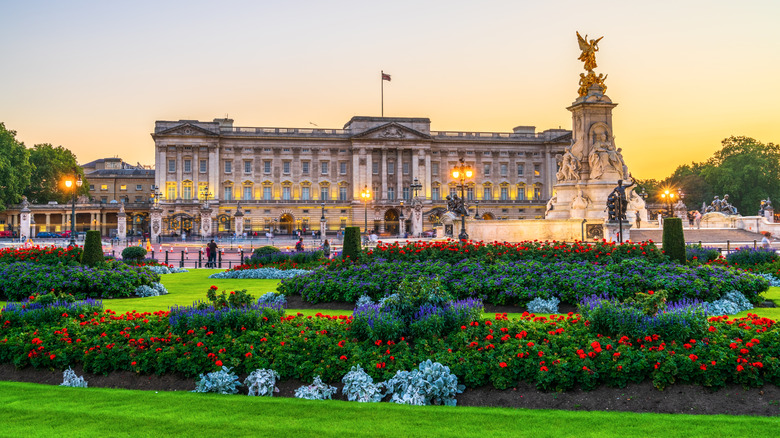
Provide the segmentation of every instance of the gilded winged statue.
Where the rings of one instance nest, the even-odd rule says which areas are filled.
[[[597,67],[595,56],[595,54],[598,50],[598,43],[603,37],[596,39],[591,39],[588,43],[587,34],[584,38],[576,31],[579,47],[582,52],[578,59],[584,62],[584,68],[586,71],[591,72]]]

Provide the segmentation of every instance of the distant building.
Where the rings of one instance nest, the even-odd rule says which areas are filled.
[[[89,197],[81,196],[76,203],[75,231],[100,230],[103,236],[112,236],[117,228],[117,216],[121,201],[125,202],[128,236],[141,236],[149,231],[149,209],[152,204],[151,196],[154,191],[154,170],[140,165],[131,165],[118,158],[103,158],[81,165],[85,175],[85,184],[89,185]],[[53,232],[58,233],[70,230],[71,212],[71,202],[64,204],[51,203],[29,206],[34,223],[32,237],[41,232]],[[0,214],[0,231],[11,231],[18,236],[20,206],[11,206]]]
[[[321,215],[325,218],[327,231],[335,231],[351,225],[363,226],[365,211],[360,192],[368,189],[371,193],[368,209],[368,227],[382,233],[397,234],[400,218],[410,219],[409,201],[414,197],[413,182],[418,180],[425,213],[424,230],[437,224],[446,207],[446,195],[457,193],[457,182],[450,174],[461,157],[474,169],[474,177],[467,181],[466,196],[473,212],[486,219],[542,218],[555,181],[557,168],[555,156],[571,143],[571,130],[552,129],[537,133],[534,127],[517,127],[511,132],[469,132],[431,131],[429,118],[411,118],[353,117],[342,129],[234,127],[232,119],[215,119],[211,123],[194,120],[157,121],[152,136],[155,143],[155,184],[161,190],[162,234],[199,234],[202,203],[208,198],[218,232],[229,233],[235,230],[234,216],[239,205],[243,211],[244,231],[261,233],[272,231],[288,234],[297,229],[319,230]]]

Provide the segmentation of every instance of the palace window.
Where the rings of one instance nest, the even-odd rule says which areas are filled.
[[[192,198],[193,185],[192,181],[184,181],[182,184],[182,198],[186,200],[191,200]]]
[[[490,187],[484,187],[483,190],[483,199],[487,201],[488,200],[492,200],[492,188]]]
[[[393,175],[395,171],[395,162],[388,162],[387,165],[387,171],[388,175]]]
[[[541,165],[539,164],[535,164],[533,165],[534,169],[534,176],[538,177],[541,173]]]
[[[232,200],[233,198],[233,190],[232,186],[227,186],[225,187],[224,188],[224,200]]]
[[[168,159],[168,172],[175,172],[176,170],[176,160],[174,159]]]
[[[339,187],[339,200],[342,201],[347,201],[347,187]]]
[[[534,188],[534,192],[533,197],[534,195],[534,200],[540,200],[541,198],[541,186],[539,185],[535,185]]]
[[[407,162],[403,162],[402,165],[402,170],[404,175],[408,175],[409,173],[409,163]]]
[[[253,189],[251,185],[245,185],[243,188],[243,195],[242,199],[247,200],[252,200],[253,198],[252,193]]]
[[[252,161],[250,160],[245,160],[244,163],[244,173],[248,174],[252,172]]]
[[[329,200],[329,187],[321,187],[321,191],[320,198],[322,201],[326,201]]]
[[[272,187],[268,186],[264,186],[266,187],[263,187],[263,200],[269,201],[272,200]]]
[[[518,185],[516,199],[519,200],[526,200],[526,190],[525,185]]]
[[[520,176],[524,176],[524,164],[522,163],[518,163],[517,166],[517,175]]]
[[[508,187],[501,187],[500,192],[500,199],[503,200],[508,200],[509,198],[509,191]]]
[[[408,187],[403,187],[402,191],[404,200],[409,200],[410,198],[410,188]]]
[[[303,161],[302,164],[302,173],[305,174],[309,174],[309,170],[310,162],[308,161]]]
[[[501,163],[500,166],[500,175],[503,176],[507,176],[508,172],[508,165],[505,163]]]
[[[387,193],[387,198],[390,200],[395,200],[395,191],[393,187],[389,187]]]
[[[199,182],[198,185],[198,198],[201,199],[207,199],[207,196],[212,197],[213,195],[209,193],[208,183],[206,182]]]
[[[136,187],[135,191],[136,189],[136,191],[140,191],[142,190],[142,186],[141,184],[137,184]]]
[[[192,171],[192,161],[189,159],[185,159],[184,161],[183,159],[184,168],[184,172],[189,173]]]
[[[282,188],[282,199],[288,201],[291,199],[291,187],[287,186],[286,186]]]
[[[440,200],[440,189],[437,185],[437,187],[432,187],[431,192],[431,199],[435,201]]]
[[[483,175],[486,176],[490,176],[491,170],[491,164],[489,163],[483,165],[484,172]]]
[[[339,173],[342,175],[346,175],[347,173],[347,163],[345,162],[340,162],[339,165]]]
[[[439,174],[439,163],[435,162],[430,164],[432,165],[431,169],[431,172],[433,176],[438,176]]]
[[[377,161],[373,161],[372,164],[372,173],[376,175],[379,174],[379,162]]]
[[[283,173],[286,174],[290,174],[291,170],[291,162],[289,161],[284,161],[283,164]]]
[[[301,194],[301,199],[304,200],[310,200],[310,188],[308,187],[302,187]]]
[[[328,171],[329,163],[328,161],[322,161],[321,164],[321,174],[324,175],[328,175]]]
[[[207,160],[203,159],[199,160],[199,172],[202,173],[206,173],[207,171]]]
[[[127,189],[127,185],[123,184],[121,185],[120,186],[120,191],[126,191]]]
[[[224,164],[224,172],[227,173],[232,173],[232,161],[225,161]]]
[[[176,199],[177,193],[177,184],[178,183],[170,181],[166,183],[166,189],[167,199],[171,200]],[[104,185],[106,188],[107,190],[107,186]]]
[[[467,200],[472,201],[475,199],[474,193],[474,189],[473,187],[469,187],[468,189],[467,187],[466,194]]]

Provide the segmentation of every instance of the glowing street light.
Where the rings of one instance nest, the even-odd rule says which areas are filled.
[[[67,188],[72,188],[72,203],[71,224],[70,243],[69,243],[71,247],[75,246],[75,209],[76,191],[84,184],[80,175],[76,174],[74,180],[69,179],[65,180],[65,184]]]
[[[371,195],[371,194],[366,184],[364,189],[361,193],[361,198],[363,199],[365,207],[364,214],[364,232],[368,233],[367,224],[367,205],[370,199]]]

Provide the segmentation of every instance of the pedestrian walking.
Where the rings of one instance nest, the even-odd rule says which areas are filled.
[[[330,259],[331,248],[330,247],[329,241],[326,239],[323,244],[322,247],[323,252],[324,256],[328,259]]]
[[[211,268],[216,268],[216,259],[218,246],[212,238],[207,247],[209,251],[208,256],[209,264]]]

